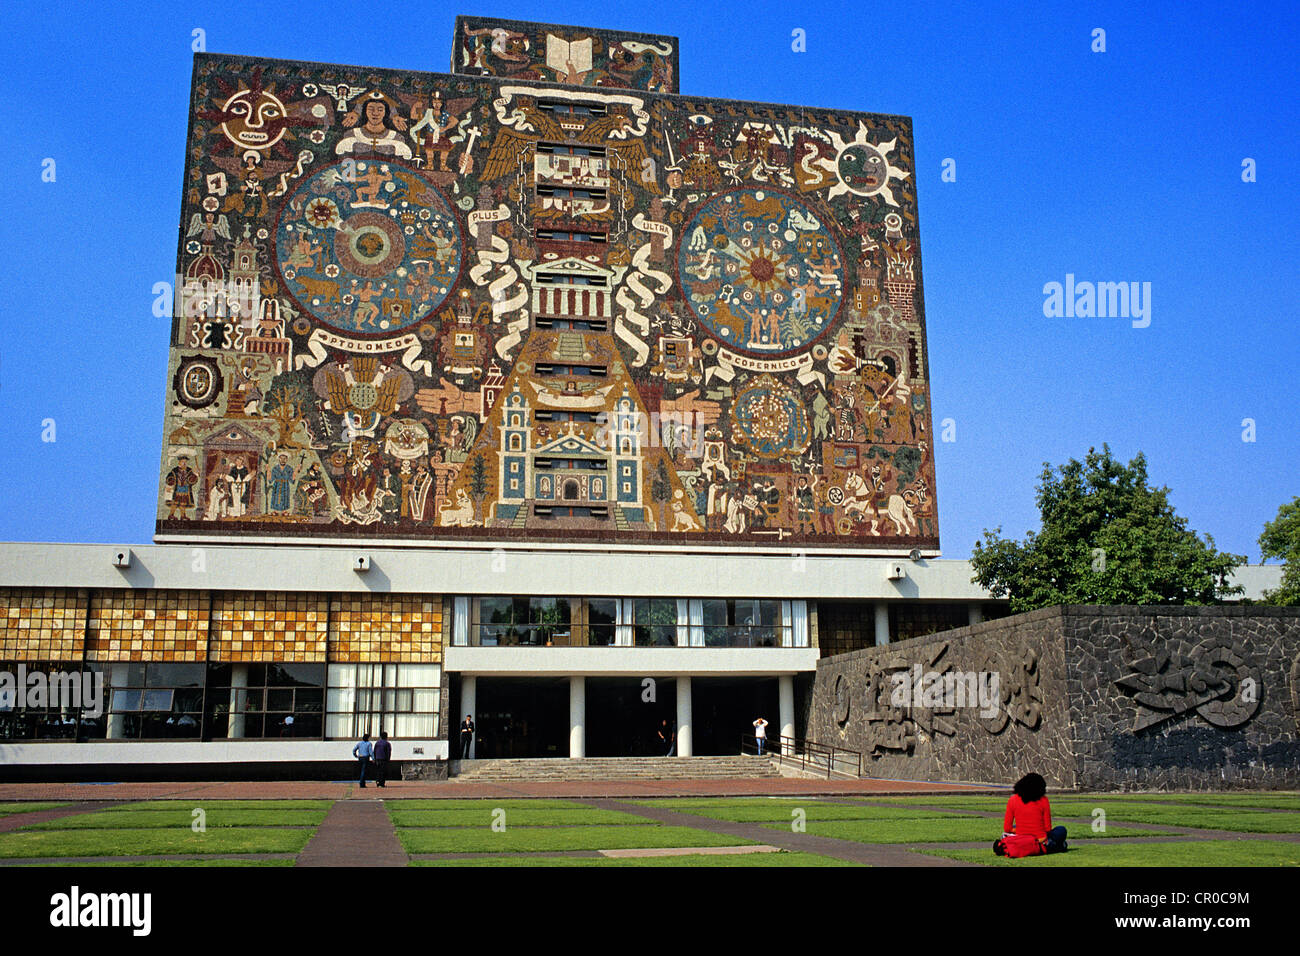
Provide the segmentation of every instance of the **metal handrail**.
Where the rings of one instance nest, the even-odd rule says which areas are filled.
[[[784,735],[774,737],[766,737],[769,748],[766,752],[777,757],[779,763],[783,765],[788,761],[806,771],[810,765],[819,770],[824,763],[827,779],[831,779],[835,772],[861,779],[863,775],[863,754],[857,751]],[[753,735],[741,735],[741,753],[757,753],[757,737]],[[776,747],[770,746],[775,741]]]

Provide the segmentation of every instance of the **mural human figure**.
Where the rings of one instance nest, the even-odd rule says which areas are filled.
[[[292,482],[295,476],[295,469],[288,462],[288,455],[282,452],[278,457],[278,463],[271,469],[269,481],[269,511],[277,513],[284,513],[290,511],[291,501],[291,490]]]
[[[227,512],[230,517],[240,517],[246,514],[247,508],[247,494],[250,482],[250,473],[242,458],[235,458],[226,476],[229,499],[227,506]]]
[[[335,147],[336,155],[371,155],[392,156],[402,159],[412,159],[412,150],[399,134],[406,126],[406,121],[400,117],[392,115],[392,110],[387,98],[373,92],[343,118],[343,126],[352,127]]]
[[[185,455],[178,456],[177,464],[165,476],[169,505],[168,518],[174,518],[179,509],[181,519],[189,516],[185,513],[194,506],[194,493],[198,477],[197,473],[189,466],[189,457]]]

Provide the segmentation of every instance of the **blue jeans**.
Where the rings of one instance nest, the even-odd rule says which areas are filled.
[[[1067,832],[1065,826],[1056,826],[1047,833],[1044,846],[1044,853],[1050,853],[1062,852],[1067,849],[1066,842]]]
[[[756,737],[757,743],[757,753],[759,756],[763,755],[763,751],[765,743],[765,737]]]
[[[359,770],[359,785],[363,786],[365,785],[368,766],[369,758],[365,757],[359,757],[358,759],[360,767]]]

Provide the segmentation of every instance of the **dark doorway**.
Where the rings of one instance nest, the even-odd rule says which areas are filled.
[[[569,757],[569,684],[567,678],[481,678],[477,679],[476,757],[480,759],[544,757]]]
[[[661,746],[658,731],[665,719],[675,732],[676,708],[676,678],[587,678],[586,682],[586,754],[591,757],[665,756],[668,748]]]
[[[780,732],[778,678],[695,678],[692,682],[692,727],[693,749],[696,756],[740,754],[742,735],[753,736],[753,721],[759,717],[767,719],[768,751],[775,750]]]

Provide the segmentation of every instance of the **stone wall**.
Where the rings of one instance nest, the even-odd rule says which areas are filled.
[[[1052,608],[820,660],[806,715],[810,739],[863,752],[868,776],[1009,783],[1030,769],[1041,773],[1052,787],[1070,789],[1151,789],[1300,786],[1300,610],[1256,607],[1177,608],[1068,606]],[[984,700],[966,692],[983,682]],[[996,695],[989,677],[997,674]]]

